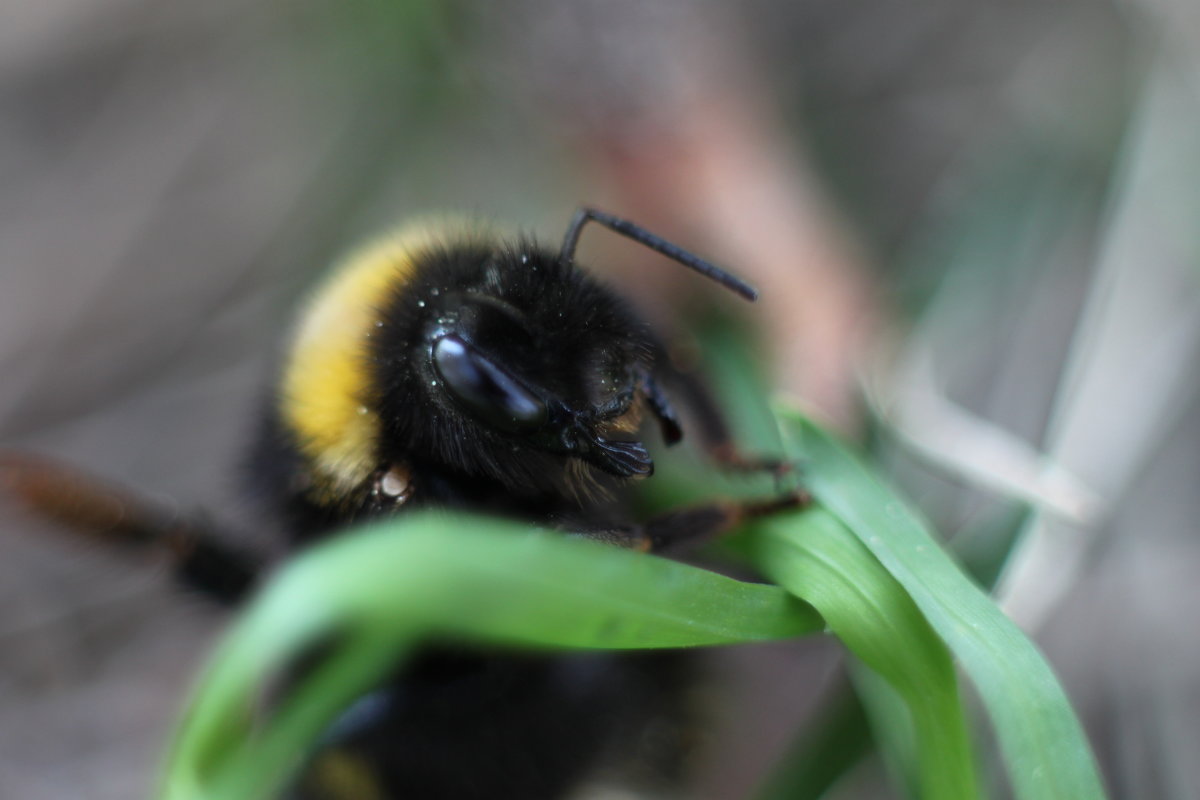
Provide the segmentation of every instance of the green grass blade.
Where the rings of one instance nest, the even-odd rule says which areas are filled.
[[[434,513],[413,516],[348,535],[291,563],[240,619],[217,654],[182,725],[168,763],[162,796],[171,800],[262,798],[278,788],[332,718],[392,667],[403,652],[434,633],[529,646],[609,649],[696,646],[786,638],[820,630],[824,623],[814,611],[779,587],[744,583],[670,561],[489,518]],[[253,713],[273,679],[321,644],[332,644],[327,655],[260,726]]]
[[[791,444],[793,457],[804,460],[809,488],[820,503],[860,540],[904,589],[957,658],[973,682],[990,715],[1016,796],[1025,800],[1084,800],[1105,797],[1090,747],[1058,681],[1036,647],[952,561],[913,512],[827,434],[793,412],[784,412],[784,431]]]
[[[801,732],[789,746],[778,767],[755,796],[759,800],[798,800],[821,797],[878,745],[892,773],[901,777],[911,794],[915,789],[914,759],[905,756],[905,747],[911,752],[912,728],[902,700],[884,679],[861,664],[851,663],[848,668],[854,682],[846,681],[835,687],[825,700],[826,707],[809,729]],[[972,579],[984,587],[991,587],[1011,548],[1022,522],[1028,514],[1027,505],[1012,504],[957,535],[949,547]]]
[[[913,719],[905,699],[883,676],[866,666],[861,661],[853,660],[847,666],[847,672],[857,696],[862,703],[870,738],[889,773],[908,797],[921,798],[922,777],[920,771],[921,762]]]
[[[919,796],[931,800],[966,800],[980,796],[971,747],[954,669],[948,651],[903,587],[890,576],[868,549],[834,517],[820,509],[799,514],[781,515],[763,521],[751,530],[758,564],[774,580],[810,603],[822,614],[831,629],[858,658],[886,680],[903,699],[910,714],[915,743],[915,756],[895,759],[903,766],[910,765]]]

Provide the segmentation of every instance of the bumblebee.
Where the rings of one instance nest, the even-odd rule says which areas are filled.
[[[641,244],[753,301],[756,292],[741,280],[624,219],[586,207],[578,211],[556,252],[525,238],[507,239],[454,222],[416,224],[374,243],[342,261],[302,310],[248,465],[255,499],[279,521],[293,549],[345,529],[355,522],[421,507],[454,507],[502,515],[640,550],[662,552],[712,538],[745,517],[803,501],[797,493],[760,503],[716,502],[634,522],[620,501],[623,485],[653,475],[654,463],[640,435],[652,421],[667,445],[681,440],[684,429],[670,397],[677,394],[688,405],[708,454],[729,467],[783,469],[779,465],[742,457],[730,443],[721,414],[699,381],[673,367],[661,342],[623,299],[576,264],[575,250],[584,226],[593,222]],[[683,692],[689,667],[681,654],[528,655],[439,647],[402,666],[385,686],[363,698],[334,723],[288,795],[305,800],[367,798],[560,798],[600,766],[645,762],[664,785],[678,776],[687,740]],[[222,601],[237,602],[254,586],[264,562],[227,535],[196,522],[180,522],[145,503],[62,466],[9,454],[0,461],[0,475],[11,492],[80,531],[101,532],[123,544],[166,551],[182,581]]]

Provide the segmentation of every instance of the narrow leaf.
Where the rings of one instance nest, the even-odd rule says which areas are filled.
[[[916,515],[829,435],[794,412],[783,411],[784,431],[795,458],[805,459],[810,490],[822,505],[848,527],[906,591],[972,679],[992,719],[1016,796],[1025,800],[1085,800],[1105,796],[1088,742],[1057,679],[1033,643],[996,606],[947,555]]]
[[[757,552],[756,561],[771,578],[813,605],[824,617],[833,633],[862,661],[887,681],[903,700],[910,714],[915,743],[915,759],[902,760],[911,764],[919,796],[931,800],[965,800],[980,797],[968,733],[954,670],[948,651],[909,596],[854,535],[829,513],[819,509],[810,512],[772,517],[755,526],[752,533]]]
[[[291,563],[238,621],[204,677],[169,760],[163,796],[175,800],[219,797],[226,800],[267,796],[280,787],[337,713],[397,665],[405,651],[431,635],[455,635],[486,641],[544,647],[614,649],[693,646],[787,638],[822,629],[817,613],[778,587],[744,583],[689,566],[596,543],[528,529],[517,523],[473,516],[428,513],[347,534]],[[325,661],[291,693],[281,709],[256,722],[254,711],[272,681],[320,642],[335,641]]]

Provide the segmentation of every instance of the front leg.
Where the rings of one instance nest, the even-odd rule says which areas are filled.
[[[723,501],[677,509],[657,515],[642,523],[587,531],[572,531],[572,535],[580,536],[642,552],[669,553],[684,551],[698,547],[728,532],[743,522],[789,508],[802,508],[811,503],[811,497],[805,491],[798,491],[764,501]]]
[[[726,469],[738,471],[766,471],[780,478],[792,471],[793,465],[785,460],[748,454],[741,451],[733,441],[724,417],[705,384],[694,374],[672,369],[669,376],[684,392],[687,402],[697,416],[701,445],[714,463]],[[640,387],[649,409],[659,423],[664,441],[669,446],[681,441],[683,433],[679,418],[668,397],[653,374],[647,371],[639,377]]]

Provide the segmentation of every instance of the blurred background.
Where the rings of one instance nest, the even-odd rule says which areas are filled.
[[[150,0],[10,0],[0,15],[0,446],[47,452],[234,524],[253,525],[238,492],[237,465],[298,297],[341,250],[417,212],[463,210],[555,243],[575,207],[586,201],[633,219],[747,276],[765,295],[753,316],[775,384],[871,450],[1047,652],[1084,719],[1114,798],[1200,797],[1200,641],[1193,618],[1200,607],[1200,491],[1200,8],[1181,0],[1061,0],[1057,2],[684,2],[356,2],[167,3]],[[10,509],[0,510],[0,797],[144,797],[192,674],[221,626],[222,614],[174,592],[155,571],[79,547]],[[743,677],[727,700],[723,757],[699,767],[693,797],[746,797],[837,677],[837,647],[818,641],[729,656],[728,670]],[[630,244],[588,234],[581,251],[664,327],[697,282],[647,262]],[[830,796],[883,796],[870,760]]]

